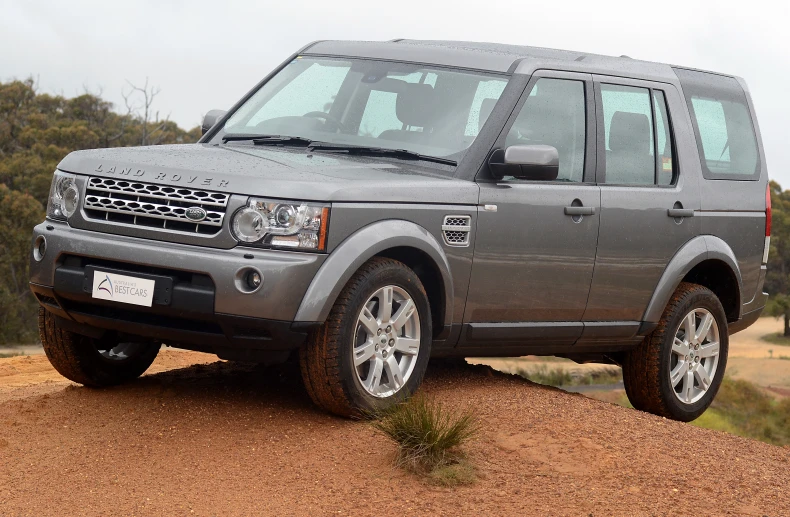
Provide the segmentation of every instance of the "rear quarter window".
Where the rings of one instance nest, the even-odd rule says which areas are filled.
[[[674,69],[681,83],[691,115],[704,176],[709,179],[755,180],[759,178],[760,168],[759,150],[751,113],[745,94],[739,83],[733,78],[709,73],[680,69]]]

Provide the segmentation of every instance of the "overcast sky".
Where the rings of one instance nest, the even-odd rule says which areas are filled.
[[[274,67],[307,42],[320,39],[386,40],[395,38],[448,39],[510,43],[628,56],[735,74],[745,78],[753,96],[763,136],[770,176],[790,189],[790,140],[787,129],[790,118],[790,5],[787,0],[736,2],[717,0],[651,1],[480,1],[341,1],[205,0],[66,1],[0,0],[0,79],[35,77],[41,90],[71,96],[89,89],[122,107],[126,80],[142,85],[148,76],[151,84],[162,88],[154,107],[186,128],[197,125],[206,111],[215,108],[226,109]]]

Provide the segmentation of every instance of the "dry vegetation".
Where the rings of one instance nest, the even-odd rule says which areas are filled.
[[[395,442],[398,448],[396,464],[413,473],[425,476],[439,484],[447,486],[472,483],[475,479],[474,468],[461,447],[478,433],[480,429],[479,423],[470,412],[447,408],[440,403],[420,394],[374,417],[372,425],[380,433]]]

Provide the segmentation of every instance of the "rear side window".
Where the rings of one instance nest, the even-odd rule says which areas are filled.
[[[600,83],[602,114],[600,121],[603,131],[604,156],[602,160],[605,172],[604,183],[622,185],[659,185],[668,186],[674,183],[675,173],[671,127],[663,91],[646,88]]]
[[[734,78],[683,69],[674,69],[683,88],[689,110],[690,110],[704,175],[707,179],[758,179],[760,169],[758,145],[751,114],[744,91]]]
[[[605,183],[614,184],[653,185],[655,178],[655,168],[653,128],[653,122],[649,89],[607,84],[602,84],[601,89],[605,142]]]
[[[656,119],[656,139],[658,151],[657,174],[657,184],[665,186],[673,185],[675,172],[670,125],[664,93],[659,90],[652,90],[653,95],[654,111]]]

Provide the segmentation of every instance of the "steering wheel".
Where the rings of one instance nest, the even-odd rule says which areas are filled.
[[[332,123],[342,132],[349,132],[347,128],[342,121],[341,121],[336,117],[327,113],[319,111],[312,111],[302,115],[305,117],[321,118],[328,122]]]

